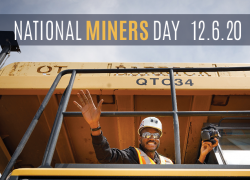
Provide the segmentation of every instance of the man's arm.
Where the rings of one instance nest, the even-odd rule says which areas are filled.
[[[134,148],[129,148],[124,150],[120,150],[115,148],[110,148],[109,143],[108,143],[106,138],[102,135],[102,133],[101,129],[94,131],[92,130],[99,127],[100,127],[100,122],[99,122],[103,100],[104,99],[101,100],[96,108],[94,104],[90,94],[88,90],[86,90],[86,94],[85,94],[82,89],[77,95],[81,103],[81,105],[75,101],[74,100],[74,104],[80,109],[84,118],[89,125],[90,125],[92,138],[93,147],[94,147],[96,155],[97,158],[100,163],[119,163],[136,164],[139,162],[137,154]]]
[[[92,141],[94,149],[95,149],[96,155],[97,158],[100,163],[109,164],[107,163],[118,164],[138,164],[139,162],[139,161],[136,150],[134,148],[130,147],[126,149],[122,150],[120,150],[116,148],[110,148],[109,144],[106,138],[101,134],[98,136],[92,136]]]
[[[199,162],[203,164],[207,155],[212,149],[218,145],[218,139],[216,138],[214,138],[216,142],[213,146],[211,142],[203,142],[202,140],[202,144],[200,152],[200,156],[198,160],[199,160]]]

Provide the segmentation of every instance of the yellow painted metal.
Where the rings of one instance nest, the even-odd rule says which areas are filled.
[[[82,63],[60,62],[61,63],[41,62],[34,63],[26,62],[12,63],[0,70],[0,135],[5,134],[10,135],[5,140],[5,145],[11,154],[13,153],[30,122],[34,116],[44,98],[58,73],[65,69],[106,69],[129,68],[153,68],[176,67],[216,67],[239,66],[250,66],[250,64],[226,64],[172,63]],[[84,74],[77,75],[69,101],[67,111],[79,111],[72,102],[78,99],[75,93],[82,89],[89,89],[95,104],[103,98],[105,103],[102,107],[102,111],[172,111],[170,90],[168,73],[154,73]],[[183,73],[175,73],[176,84],[177,96],[177,105],[179,111],[225,111],[250,110],[250,83],[250,72],[216,72],[212,73],[208,72],[196,73],[185,72]],[[83,163],[94,164],[98,163],[92,144],[90,133],[90,128],[84,119],[80,117],[65,117],[63,123],[52,162],[52,167],[57,163]],[[70,75],[66,75],[61,80],[51,99],[40,118],[37,126],[15,165],[15,168],[22,168],[37,167],[41,165],[42,159],[60,100],[61,95],[68,84]],[[145,117],[101,117],[100,122],[104,134],[112,148],[124,149],[130,146],[139,147],[137,129],[141,121]],[[200,130],[204,123],[218,123],[222,117],[179,117],[180,127],[180,141],[182,157],[182,163],[189,164],[195,163],[200,146]],[[174,160],[174,139],[173,122],[172,117],[159,117],[163,125],[163,135],[161,139],[161,144],[158,150],[159,153]],[[220,95],[224,95],[224,106],[219,105],[213,102],[221,99]],[[140,85],[143,81],[147,81],[147,85]],[[231,122],[243,123],[245,122],[236,120]],[[192,87],[187,81],[192,80]],[[0,162],[3,167],[7,163]]]
[[[109,68],[109,63],[82,63],[62,62],[17,62],[15,63],[9,64],[9,65],[0,70],[0,76],[55,76],[60,72],[66,69],[105,69]],[[85,74],[85,76],[91,76],[89,77],[95,76],[99,76],[101,75],[93,74]],[[103,76],[107,76],[107,74],[103,74]]]
[[[63,168],[49,169],[41,169],[43,168],[36,169],[32,169],[26,168],[28,169],[17,169],[12,172],[11,176],[131,176],[179,176],[184,177],[182,176],[207,177],[231,177],[235,176],[240,177],[250,177],[250,169],[152,169],[142,169],[144,168],[138,169],[124,169],[92,168],[82,168],[76,169],[72,168],[68,169]]]
[[[147,85],[138,85],[136,81],[140,78],[134,77],[108,77],[110,78],[102,77],[93,77],[91,78],[76,78],[73,88],[76,89],[101,89],[112,90],[116,89],[123,90],[157,90],[170,89],[169,85],[162,84],[162,81],[167,78],[162,77],[158,77],[159,79],[157,85],[154,85],[148,76],[142,79],[139,83],[147,81]],[[204,79],[199,77],[194,77],[190,78],[184,77],[186,78],[181,78],[182,84],[181,86],[176,86],[177,90],[235,90],[245,90],[250,89],[250,83],[249,85],[250,78],[232,77],[222,77],[218,79],[216,78],[208,78]],[[18,90],[28,90],[27,93],[30,93],[30,91],[43,90],[48,90],[54,81],[54,77],[40,77],[39,79],[36,77],[0,77],[0,85],[1,83],[0,92],[2,94],[6,94],[6,95],[11,93],[10,89],[18,91],[15,93],[19,94]],[[62,93],[69,81],[69,77],[64,77],[56,88],[60,89]],[[191,78],[193,85],[185,84]],[[165,82],[169,80],[165,80]]]
[[[204,64],[188,63],[184,64],[178,63],[48,63],[44,62],[34,63],[27,62],[27,63],[21,62],[8,65],[0,71],[0,94],[6,95],[15,94],[45,94],[52,84],[57,74],[64,69],[82,68],[89,69],[139,68],[187,67],[200,67],[241,66],[250,66],[250,64]],[[80,89],[111,90],[131,90],[135,91],[142,90],[155,90],[159,91],[161,90],[170,89],[170,83],[168,73],[156,73],[135,73],[111,74],[107,73],[103,74],[81,74],[77,75],[73,89]],[[197,94],[194,90],[202,90],[206,95],[205,91],[216,90],[223,90],[238,91],[250,89],[250,72],[197,72],[191,73],[184,72],[182,73],[175,73],[176,85],[176,89],[182,91],[193,91],[193,94]],[[69,81],[70,74],[62,78],[55,93],[62,93]]]
[[[1,137],[0,138],[0,147],[3,152],[8,160],[12,159],[11,158],[11,157],[5,145],[4,144],[4,143]]]
[[[60,162],[71,163],[75,163],[75,161],[71,146],[70,145],[69,139],[65,125],[63,123],[60,131],[60,135],[58,139],[56,149]],[[54,94],[51,98],[51,99],[47,105],[47,107],[44,111],[42,115],[46,121],[49,131],[51,131],[57,111],[58,107],[58,103],[55,95]],[[39,103],[41,104],[44,97],[45,96],[38,96]]]
[[[11,159],[11,157],[8,150],[7,149],[1,137],[0,138],[0,173],[2,173],[4,171],[5,167],[10,159]]]
[[[201,117],[195,116],[191,116],[193,117],[188,117],[186,128],[186,131],[182,130],[183,133],[185,138],[184,141],[182,151],[182,162],[188,162],[194,164],[196,163],[196,159],[194,158],[199,152],[200,148],[201,147],[196,145],[200,144],[200,138],[193,138],[196,137],[200,137],[200,130],[203,126],[204,125],[202,124],[207,122],[207,117],[203,116]],[[190,106],[190,110],[195,111],[209,111],[211,104],[211,102],[212,96],[194,96],[192,102]]]
[[[60,72],[67,69],[124,69],[153,68],[151,69],[158,68],[172,68],[170,67],[179,68],[183,68],[206,67],[229,67],[250,66],[250,64],[237,63],[218,63],[216,64],[206,63],[156,63],[158,62],[152,63],[124,63],[98,62],[90,63],[86,62],[82,63],[74,62],[16,62],[4,67],[0,71],[0,76],[56,76]],[[250,77],[250,71],[239,71],[235,72],[175,72],[174,75],[178,77]],[[169,76],[169,72],[150,72],[146,73],[122,73],[114,74],[110,73],[94,74],[82,74],[78,76],[90,77],[99,76],[97,77],[104,76],[124,76],[128,77],[133,76],[143,77],[150,76]]]

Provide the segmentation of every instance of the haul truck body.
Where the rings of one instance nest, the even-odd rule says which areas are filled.
[[[148,165],[143,166],[137,165],[102,165],[98,164],[92,144],[89,127],[79,113],[73,113],[75,118],[65,114],[51,162],[51,168],[41,168],[46,148],[61,99],[70,80],[71,74],[64,75],[53,92],[30,137],[21,153],[15,161],[11,179],[49,179],[58,178],[62,179],[87,178],[116,178],[177,177],[193,177],[204,178],[215,177],[219,178],[228,177],[250,177],[249,162],[250,148],[250,127],[249,123],[250,107],[250,64],[229,64],[167,63],[82,63],[21,62],[11,64],[0,70],[0,159],[0,172],[2,173],[13,155],[18,145],[45,98],[57,75],[70,69],[104,70],[100,73],[77,73],[70,94],[66,111],[75,112],[79,110],[74,106],[73,101],[77,99],[76,93],[81,89],[89,89],[95,104],[101,99],[105,99],[102,110],[104,113],[113,112],[130,112],[130,115],[103,115],[100,121],[103,132],[112,148],[124,149],[130,146],[139,147],[137,131],[141,120],[147,116],[146,112],[151,113],[158,112],[169,112],[169,114],[158,114],[163,124],[163,134],[158,152],[178,163],[172,166]],[[202,127],[209,123],[217,124],[221,132],[220,149],[212,153],[207,161],[214,165],[194,165],[198,159],[201,142],[200,135]],[[173,115],[178,109],[179,155],[175,141],[176,125],[173,121]],[[209,71],[209,69],[223,67],[246,67],[237,71]],[[173,110],[173,92],[170,86],[171,82],[171,72],[176,93],[176,110]],[[191,68],[207,68],[207,71],[196,71],[192,72]],[[216,111],[224,112],[220,114],[208,115],[203,113]],[[200,116],[187,113],[192,111],[203,112]],[[152,72],[143,72],[143,69],[152,69]],[[133,115],[133,112],[142,112],[142,115]],[[176,69],[184,69],[188,70],[180,72]],[[118,70],[114,73],[105,70]],[[130,73],[125,71],[132,68]]]

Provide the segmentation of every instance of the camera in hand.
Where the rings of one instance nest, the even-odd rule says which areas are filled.
[[[215,125],[211,124],[210,125],[203,128],[202,127],[201,136],[203,142],[209,141],[207,142],[212,142],[212,144],[214,144],[217,142],[213,139],[216,138],[221,137],[218,130],[216,129]]]

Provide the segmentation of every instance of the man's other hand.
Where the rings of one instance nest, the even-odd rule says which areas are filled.
[[[212,149],[218,145],[218,139],[216,138],[213,139],[217,142],[213,145],[212,142],[203,142],[202,140],[202,145],[201,147],[199,161],[202,163],[204,163],[204,161],[207,155]]]

